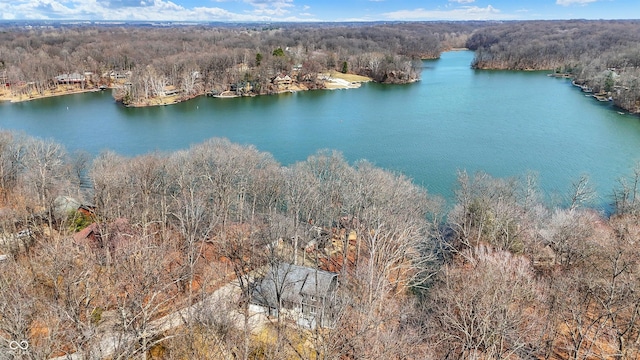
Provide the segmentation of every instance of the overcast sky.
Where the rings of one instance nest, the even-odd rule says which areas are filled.
[[[150,20],[195,21],[373,21],[398,20],[499,20],[522,19],[619,19],[640,18],[640,0],[0,0],[0,19],[57,19],[80,20]]]

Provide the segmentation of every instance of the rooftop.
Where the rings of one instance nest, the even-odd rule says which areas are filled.
[[[277,266],[269,269],[266,275],[258,285],[254,295],[255,300],[261,304],[273,307],[277,307],[279,294],[279,300],[297,303],[301,302],[303,296],[327,297],[335,288],[337,284],[337,274],[335,273],[286,263],[282,263]]]

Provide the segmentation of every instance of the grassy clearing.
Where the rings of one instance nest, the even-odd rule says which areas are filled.
[[[344,74],[340,72],[335,71],[331,71],[330,73],[330,77],[341,79],[351,82],[368,82],[372,80],[371,78],[364,76],[353,74]]]
[[[170,96],[160,96],[146,99],[138,103],[129,104],[130,107],[138,107],[155,106],[168,105],[178,103],[182,99],[177,95]]]

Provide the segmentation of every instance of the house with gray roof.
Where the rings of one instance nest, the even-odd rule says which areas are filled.
[[[308,328],[325,327],[331,327],[335,319],[336,305],[336,295],[338,280],[336,273],[285,263],[269,266],[266,274],[258,280],[251,301],[251,310],[272,316],[278,316],[295,321],[299,326]]]

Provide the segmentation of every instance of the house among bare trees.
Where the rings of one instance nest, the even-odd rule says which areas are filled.
[[[275,86],[286,88],[292,84],[292,78],[287,74],[278,74],[272,81]]]
[[[180,90],[176,88],[176,87],[172,85],[168,85],[163,88],[159,95],[162,96],[174,96],[179,94],[180,92]]]
[[[85,76],[81,74],[77,73],[73,73],[71,74],[63,74],[56,76],[56,81],[60,84],[81,84],[85,82],[86,80]]]
[[[251,300],[251,307],[253,311],[264,313],[271,316],[295,321],[298,326],[310,328],[321,327],[332,327],[335,315],[336,295],[338,282],[336,273],[285,263],[280,263],[269,268],[266,275],[258,281]]]
[[[112,80],[118,80],[127,79],[131,77],[132,73],[133,72],[129,70],[125,71],[124,70],[120,71],[112,70],[113,71],[106,72],[102,74],[103,79],[104,78],[108,77]]]
[[[73,235],[73,242],[77,247],[86,248],[93,250],[100,249],[108,249],[109,255],[113,255],[116,249],[124,244],[134,236],[133,231],[127,220],[123,218],[121,218],[107,224],[93,223]]]

